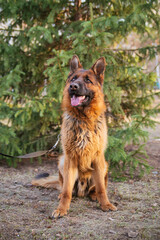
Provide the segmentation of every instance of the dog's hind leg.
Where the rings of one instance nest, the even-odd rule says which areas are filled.
[[[90,181],[88,193],[89,198],[93,201],[96,201],[97,199],[96,188],[95,183],[93,177],[92,177]],[[105,183],[105,189],[107,189],[108,183],[108,164],[105,160],[105,175],[104,179]]]

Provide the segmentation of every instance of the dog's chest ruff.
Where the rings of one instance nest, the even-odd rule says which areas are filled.
[[[101,116],[95,121],[94,125],[89,127],[87,123],[85,121],[74,118],[67,113],[64,113],[63,118],[62,132],[62,136],[64,144],[64,150],[66,151],[68,150],[69,152],[72,151],[76,152],[79,155],[85,155],[89,157],[91,155],[96,154],[97,150],[98,152],[100,147],[101,149],[101,145],[104,140],[103,139],[102,133],[104,129],[103,128],[103,116]],[[63,129],[65,130],[64,133],[66,134],[63,134]],[[94,141],[95,143],[96,141],[96,149],[95,146]]]

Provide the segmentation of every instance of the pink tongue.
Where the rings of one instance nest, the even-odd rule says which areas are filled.
[[[84,98],[84,96],[77,96],[73,95],[73,97],[71,99],[71,105],[74,106],[78,106]]]

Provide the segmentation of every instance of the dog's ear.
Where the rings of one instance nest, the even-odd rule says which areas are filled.
[[[103,84],[104,79],[104,75],[106,64],[105,58],[104,57],[100,57],[102,58],[99,58],[91,68],[97,77],[97,78],[101,85]]]
[[[75,72],[78,68],[83,68],[77,55],[74,55],[71,60],[70,63],[70,68],[71,72]]]

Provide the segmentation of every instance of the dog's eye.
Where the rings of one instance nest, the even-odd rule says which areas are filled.
[[[92,82],[87,75],[86,78],[83,80],[87,83],[92,83]]]
[[[71,80],[71,82],[74,82],[77,78],[77,76],[74,76]]]

